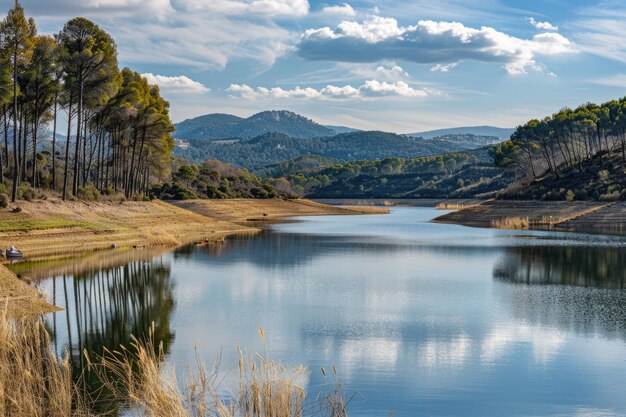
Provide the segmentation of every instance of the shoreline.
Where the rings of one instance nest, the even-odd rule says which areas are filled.
[[[96,268],[123,262],[128,259],[156,255],[177,247],[199,241],[220,242],[229,236],[255,234],[262,230],[259,226],[277,222],[285,218],[298,216],[384,214],[388,209],[365,207],[335,207],[307,200],[259,200],[251,199],[166,201],[132,202],[64,202],[58,199],[32,201],[20,201],[17,205],[23,210],[16,214],[10,209],[0,209],[0,248],[4,250],[12,245],[23,251],[26,256],[26,263],[42,263],[58,272],[73,273],[85,268]],[[21,316],[55,311],[59,308],[46,302],[36,290],[3,265],[9,262],[3,258],[0,264],[0,304],[5,304],[9,316]],[[77,264],[68,265],[69,260],[76,260]]]
[[[596,233],[612,235],[626,235],[626,202],[612,202],[578,201],[571,202],[557,201],[503,200],[488,200],[475,205],[456,210],[433,219],[434,222],[461,225],[471,227],[503,229],[523,229],[556,231],[580,233]]]

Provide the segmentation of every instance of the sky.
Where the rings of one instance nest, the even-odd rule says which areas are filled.
[[[163,96],[170,101],[172,118],[175,122],[209,113],[228,113],[246,117],[263,110],[292,110],[323,124],[405,133],[460,126],[483,125],[514,127],[530,119],[547,116],[566,106],[573,107],[588,102],[601,102],[626,95],[626,1],[561,0],[516,1],[512,0],[175,0],[21,0],[29,16],[35,17],[41,33],[56,34],[67,20],[78,15],[89,18],[111,34],[117,43],[120,65],[130,67],[161,87]],[[14,2],[0,0],[4,13]]]

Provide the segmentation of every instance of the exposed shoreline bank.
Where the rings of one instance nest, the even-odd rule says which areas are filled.
[[[434,222],[456,224],[473,227],[551,230],[573,232],[586,232],[621,235],[626,234],[626,202],[612,202],[578,201],[571,202],[557,201],[531,201],[489,200],[437,217]]]
[[[58,199],[49,199],[30,202],[19,201],[21,212],[15,213],[9,208],[0,210],[0,248],[5,249],[12,245],[22,250],[29,261],[55,263],[61,269],[69,258],[79,260],[79,267],[91,268],[102,263],[102,259],[89,261],[89,254],[107,250],[110,256],[106,263],[122,262],[129,257],[141,256],[131,248],[149,249],[145,253],[156,254],[178,246],[200,241],[218,242],[229,236],[240,234],[254,234],[260,232],[259,223],[278,221],[287,217],[301,216],[328,215],[381,214],[389,211],[367,207],[336,207],[305,200],[264,200],[244,199],[222,200],[196,200],[181,202],[152,201],[148,202],[64,202]],[[6,304],[11,315],[40,314],[53,311],[57,308],[48,303],[30,286],[0,264],[0,303]]]

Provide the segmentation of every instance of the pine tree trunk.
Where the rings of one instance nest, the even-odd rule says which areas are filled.
[[[18,122],[17,113],[17,56],[18,46],[17,39],[14,47],[13,74],[13,93],[14,119],[13,134],[14,156],[14,170],[12,192],[12,202],[15,202],[17,197],[17,191],[19,172],[19,159],[17,153],[18,146],[17,145],[17,126]]]
[[[82,118],[83,92],[84,83],[81,76],[79,83],[80,87],[79,92],[78,111],[77,118],[76,143],[74,157],[75,157],[73,171],[74,175],[73,182],[73,187],[72,189],[73,195],[76,195],[78,191],[79,175],[79,160],[80,154]]]
[[[65,201],[67,197],[68,176],[69,172],[69,158],[71,135],[72,114],[73,98],[71,94],[70,95],[69,105],[68,112],[68,125],[66,142],[65,157],[64,174],[64,178],[62,196],[63,200]]]
[[[52,147],[52,166],[51,164],[52,172],[52,189],[56,191],[56,140],[57,120],[58,98],[58,93],[59,92],[55,93],[54,104],[53,126]]]

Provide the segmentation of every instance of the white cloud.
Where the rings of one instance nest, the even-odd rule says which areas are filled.
[[[550,23],[546,21],[545,22],[537,21],[533,18],[531,17],[529,18],[528,19],[529,23],[533,26],[538,30],[551,31],[557,31],[559,30],[558,26],[555,26]]]
[[[400,81],[393,83],[382,82],[375,80],[365,81],[365,83],[360,89],[362,94],[369,97],[382,96],[392,96],[415,97],[424,97],[429,94],[424,90],[411,88],[407,83]]]
[[[347,3],[343,3],[343,5],[329,6],[324,7],[322,11],[326,14],[332,15],[349,16],[355,16],[356,12],[351,5]]]
[[[203,93],[211,90],[202,84],[191,79],[185,76],[169,76],[157,75],[150,73],[146,73],[141,75],[146,78],[149,84],[155,84],[159,86],[162,91],[173,93]]]
[[[375,70],[376,75],[380,78],[387,80],[400,80],[409,77],[409,74],[400,66],[395,64],[389,67],[382,65],[377,67]]]
[[[308,14],[310,7],[308,0],[182,0],[181,2],[189,11],[210,11],[216,13],[228,15],[243,15],[248,14],[272,17],[277,16],[303,16]]]
[[[253,88],[245,84],[231,84],[227,90],[232,96],[251,100],[268,98],[273,99],[367,99],[379,97],[424,97],[436,93],[423,89],[418,89],[414,88],[402,81],[390,83],[383,81],[373,80],[369,80],[359,87],[354,87],[350,85],[340,86],[329,85],[319,90],[309,87],[305,88],[297,87],[293,89],[284,89],[280,87],[269,88],[263,87]]]
[[[448,72],[452,69],[456,67],[459,63],[453,63],[449,64],[437,64],[432,67],[431,66],[431,71],[434,72]]]
[[[419,63],[448,65],[467,60],[502,63],[507,72],[512,75],[525,74],[529,69],[536,70],[541,67],[536,61],[536,56],[552,56],[576,52],[576,48],[568,39],[557,33],[538,33],[530,39],[521,39],[485,26],[478,29],[469,27],[457,22],[419,21],[415,26],[400,26],[396,19],[373,16],[361,23],[352,21],[342,21],[335,30],[328,27],[305,30],[298,50],[299,56],[312,60],[324,60],[342,62],[376,62],[382,60],[405,60]]]

